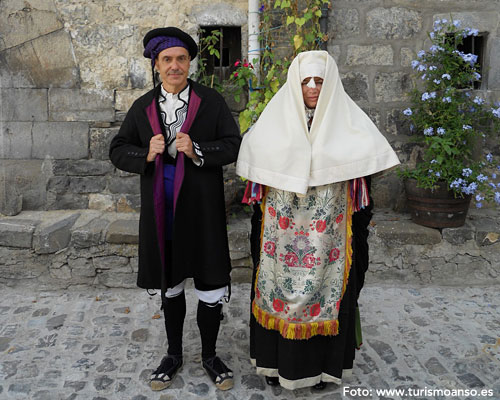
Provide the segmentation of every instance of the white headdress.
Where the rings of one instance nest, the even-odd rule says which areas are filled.
[[[271,100],[252,129],[243,138],[238,158],[236,171],[239,175],[252,181],[279,189],[305,194],[309,186],[316,186],[343,181],[372,174],[400,164],[397,156],[387,141],[370,119],[352,100],[344,91],[335,61],[326,51],[312,51],[298,54],[289,68],[287,81]],[[302,64],[307,67],[303,69],[304,73],[310,76],[309,65],[324,65],[324,79],[311,128],[307,129],[301,85],[302,80]]]

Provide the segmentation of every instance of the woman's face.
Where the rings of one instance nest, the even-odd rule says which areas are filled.
[[[305,105],[309,108],[315,108],[317,104],[320,92],[322,87],[323,79],[318,77],[314,77],[314,81],[316,86],[315,88],[311,88],[307,86],[307,85],[312,77],[308,77],[303,80],[301,85],[303,97]]]

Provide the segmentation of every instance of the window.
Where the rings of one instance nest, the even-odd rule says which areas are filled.
[[[483,34],[476,36],[469,36],[465,38],[462,44],[457,47],[457,50],[461,51],[467,54],[469,53],[473,54],[477,56],[477,62],[479,66],[479,73],[483,76],[483,60],[485,37]],[[479,89],[481,85],[482,81],[480,82],[474,82],[474,89]]]
[[[462,44],[457,46],[457,50],[467,54],[471,53],[477,56],[477,64],[479,65],[478,72],[483,76],[484,54],[484,49],[486,41],[486,34],[481,33],[477,36],[468,36],[464,38]],[[474,82],[473,89],[479,89],[484,81],[483,77],[480,82]],[[449,36],[450,40],[453,37]]]
[[[212,35],[213,31],[218,31],[221,33],[219,41],[215,46],[221,56],[218,58],[214,55],[210,55],[208,49],[202,49],[201,56],[205,60],[206,66],[206,75],[213,75],[218,78],[219,83],[228,78],[234,68],[235,61],[241,58],[241,27],[202,26],[200,29],[200,40],[205,37]]]

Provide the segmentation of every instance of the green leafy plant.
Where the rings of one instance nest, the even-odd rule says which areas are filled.
[[[220,82],[218,77],[214,73],[210,74],[207,71],[207,59],[201,56],[207,49],[210,56],[213,56],[220,60],[220,53],[217,46],[221,38],[222,34],[219,30],[212,30],[209,35],[204,35],[205,31],[204,29],[199,29],[198,34],[200,38],[198,46],[198,68],[196,72],[191,75],[191,79],[192,79],[204,85],[214,88],[220,92],[222,91],[222,82]]]
[[[258,67],[253,60],[240,62],[230,77],[230,82],[238,86],[234,94],[235,100],[239,101],[244,91],[250,90],[249,100],[245,109],[239,115],[240,128],[243,133],[255,122],[273,96],[286,81],[288,69],[294,57],[302,51],[319,49],[322,42],[327,41],[327,36],[321,32],[319,22],[322,15],[322,7],[330,5],[330,0],[310,0],[306,2],[306,7],[301,9],[299,0],[264,0],[259,10],[261,12],[260,41],[262,45],[260,62]]]
[[[496,169],[500,170],[500,166],[495,167],[493,156],[486,151],[486,158],[478,157],[476,149],[488,134],[497,133],[500,126],[500,108],[498,104],[493,107],[480,96],[472,93],[473,83],[481,79],[475,54],[463,54],[458,48],[466,37],[479,35],[477,30],[468,28],[460,29],[460,21],[442,19],[435,22],[433,31],[428,34],[432,43],[430,50],[418,52],[418,59],[412,62],[412,66],[415,71],[415,87],[411,93],[411,107],[403,111],[411,123],[412,139],[421,146],[422,156],[415,167],[400,168],[401,177],[416,179],[418,187],[432,189],[443,180],[456,196],[475,195],[476,206],[481,207],[484,200],[489,201],[494,200],[500,205],[500,185],[496,183]]]

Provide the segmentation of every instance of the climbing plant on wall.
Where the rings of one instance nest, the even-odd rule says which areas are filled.
[[[264,0],[259,10],[261,14],[260,34],[261,52],[260,64],[254,67],[252,60],[238,60],[235,64],[236,68],[229,80],[239,87],[235,93],[235,100],[239,102],[241,96],[246,90],[250,90],[249,100],[245,109],[239,116],[241,132],[245,132],[257,119],[268,103],[286,80],[288,69],[294,57],[300,52],[310,50],[318,50],[328,38],[320,29],[320,19],[322,15],[322,9],[331,7],[330,0],[309,0],[305,1],[293,0]]]

